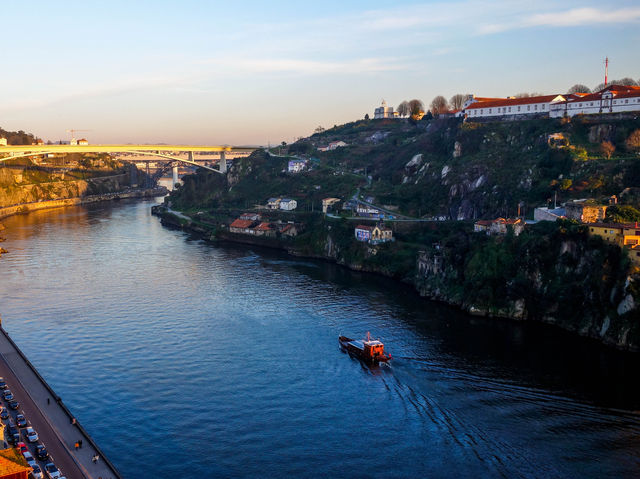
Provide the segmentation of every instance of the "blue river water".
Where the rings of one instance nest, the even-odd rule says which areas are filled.
[[[164,228],[150,213],[151,200],[46,211],[4,219],[7,254],[0,259],[0,311],[4,326],[125,477],[173,478],[182,477],[488,477],[640,477],[640,366],[638,359],[546,326],[473,318],[442,305],[420,299],[412,290],[385,279],[356,273],[327,263],[292,258],[284,254],[240,245],[210,245],[183,232]],[[395,357],[390,367],[369,368],[338,350],[337,335],[362,336],[370,330]]]

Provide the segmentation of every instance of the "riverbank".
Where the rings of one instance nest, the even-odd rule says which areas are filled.
[[[166,195],[168,191],[165,187],[155,187],[157,188],[137,189],[128,189],[122,191],[82,197],[43,201],[16,205],[0,208],[0,219],[2,219],[17,214],[26,214],[35,211],[47,209],[88,204],[105,201],[111,201],[123,199],[138,198],[147,198]]]
[[[588,236],[585,229],[577,225],[568,224],[560,228],[553,224],[542,224],[520,237],[496,238],[475,234],[455,226],[448,233],[443,225],[432,237],[432,246],[401,242],[383,245],[370,245],[353,240],[353,229],[337,222],[330,223],[306,218],[312,223],[303,236],[296,238],[276,238],[230,233],[223,222],[212,224],[202,217],[187,219],[184,214],[176,216],[159,204],[152,211],[161,218],[162,225],[184,229],[209,241],[221,240],[282,250],[296,257],[322,259],[356,271],[381,275],[410,285],[424,298],[448,304],[472,315],[492,318],[546,323],[621,350],[632,352],[640,352],[640,332],[636,283],[639,279],[629,266],[628,260],[620,249]]]
[[[39,435],[39,442],[45,445],[53,461],[67,478],[103,478],[121,478],[120,474],[91,437],[65,405],[62,400],[47,383],[6,332],[0,324],[0,373],[20,402],[20,409]],[[74,446],[77,441],[82,441],[82,448],[76,450]],[[96,453],[101,458],[95,463],[91,460]]]

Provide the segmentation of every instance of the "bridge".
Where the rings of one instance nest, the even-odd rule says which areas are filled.
[[[7,156],[0,158],[0,163],[9,160],[37,155],[54,154],[85,153],[125,153],[137,155],[151,155],[168,161],[185,163],[219,173],[223,174],[227,173],[226,153],[250,153],[262,147],[248,146],[219,146],[197,145],[136,145],[132,144],[120,145],[72,145],[60,144],[46,145],[0,145],[0,154],[6,154]],[[194,159],[195,152],[202,153],[216,153],[220,155],[219,168],[217,169],[197,163]],[[178,153],[188,153],[187,160],[175,155]],[[135,161],[121,158],[120,161]]]

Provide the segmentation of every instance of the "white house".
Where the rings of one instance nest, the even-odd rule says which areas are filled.
[[[550,111],[550,117],[557,118],[566,116],[570,117],[581,114],[597,114],[616,113],[640,111],[640,87],[634,86],[612,85],[598,92],[590,94],[577,94],[569,95],[564,101],[553,104]]]
[[[279,209],[281,201],[281,198],[277,198],[273,197],[275,198],[269,198],[267,203],[267,207],[270,209]]]
[[[318,150],[321,151],[331,151],[341,147],[345,147],[349,145],[343,141],[335,141],[330,143],[329,144],[329,145],[325,147],[319,147]]]
[[[7,144],[7,139],[5,138],[0,138],[0,146],[7,146],[8,142]]]
[[[374,119],[397,118],[399,113],[393,111],[393,107],[387,106],[386,100],[382,100],[382,105],[374,110]]]
[[[565,97],[561,95],[545,95],[532,97],[518,98],[511,97],[502,99],[494,98],[479,98],[472,96],[466,101],[459,115],[468,117],[466,119],[496,118],[512,116],[514,117],[531,116],[549,116],[552,106],[557,103],[565,101]]]
[[[285,210],[289,211],[293,210],[297,208],[297,201],[293,199],[283,198],[280,202],[279,206],[281,210]]]
[[[89,144],[88,140],[87,140],[83,138],[83,139],[78,140],[77,143],[79,145],[87,145]]]
[[[300,159],[296,159],[294,160],[290,160],[288,163],[288,172],[291,173],[298,173],[302,171],[306,168],[307,162],[307,160]]]

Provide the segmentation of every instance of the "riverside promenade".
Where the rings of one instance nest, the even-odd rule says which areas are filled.
[[[40,443],[45,444],[54,462],[68,479],[82,478],[95,479],[120,479],[121,476],[84,429],[31,364],[0,324],[0,373],[20,403],[20,408],[39,435]],[[75,450],[74,445],[78,440],[82,440],[82,449]],[[92,457],[96,454],[100,455],[97,463],[92,463]]]

